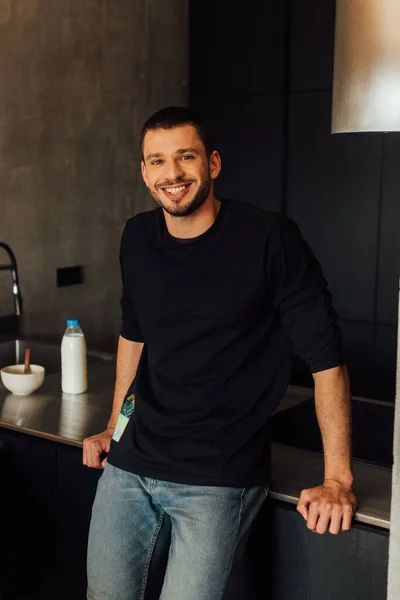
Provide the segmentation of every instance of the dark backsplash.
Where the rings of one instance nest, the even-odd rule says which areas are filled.
[[[393,404],[374,403],[357,400],[353,400],[353,457],[357,459],[371,462],[384,466],[391,467],[393,463],[393,443],[394,409]],[[277,413],[270,419],[269,426],[270,437],[273,442],[281,443],[309,450],[322,452],[322,442],[316,415],[314,399],[310,399],[289,409]]]

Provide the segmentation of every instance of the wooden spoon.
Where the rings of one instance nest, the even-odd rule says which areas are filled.
[[[29,374],[31,373],[30,362],[30,350],[28,347],[25,351],[24,364],[24,372],[25,374]]]

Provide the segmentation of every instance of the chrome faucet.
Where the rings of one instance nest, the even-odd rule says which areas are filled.
[[[20,292],[19,284],[17,263],[14,254],[11,249],[6,243],[0,242],[0,249],[2,249],[8,254],[9,260],[9,264],[0,264],[0,271],[10,271],[12,278],[12,288],[14,308],[15,315],[19,316],[23,313],[22,306],[22,298]]]

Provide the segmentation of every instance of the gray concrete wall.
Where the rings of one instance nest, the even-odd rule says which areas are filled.
[[[137,143],[140,129],[145,118],[163,105],[187,102],[188,13],[187,0],[0,0],[0,239],[12,247],[19,262],[21,284],[26,314],[24,322],[27,335],[56,338],[62,335],[66,317],[80,318],[90,346],[113,347],[120,327],[118,246],[123,225],[129,216],[155,206],[141,180]],[[64,288],[56,288],[56,268],[71,265],[85,265],[85,284]],[[8,312],[11,307],[8,273],[0,273],[0,313]]]

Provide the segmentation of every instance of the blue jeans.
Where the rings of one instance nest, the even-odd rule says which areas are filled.
[[[221,600],[226,598],[235,574],[240,568],[241,561],[252,524],[269,491],[262,486],[243,488],[215,486],[196,486],[151,479],[127,472],[107,464],[99,482],[92,513],[88,549],[88,600],[144,600],[154,570],[162,563],[162,550],[166,548],[166,566],[160,600]],[[170,528],[165,526],[168,520]]]

